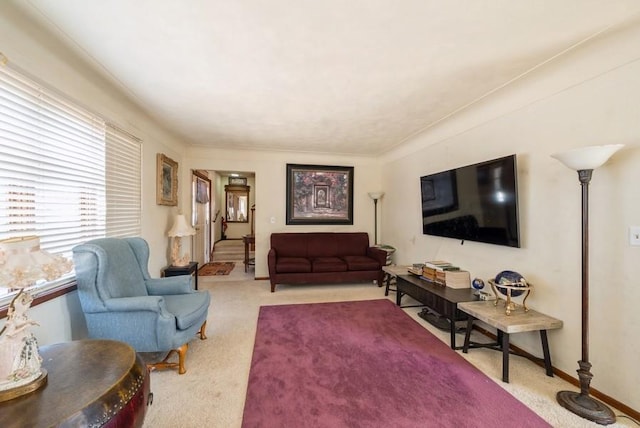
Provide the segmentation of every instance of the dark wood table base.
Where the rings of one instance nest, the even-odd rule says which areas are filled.
[[[450,340],[450,347],[455,350],[463,348],[456,345],[456,321],[462,321],[467,319],[467,315],[457,308],[457,304],[461,302],[476,301],[478,298],[474,293],[472,289],[455,289],[443,286],[420,278],[414,275],[398,275],[396,286],[396,302],[398,306],[407,307],[401,305],[402,296],[406,294],[422,304],[412,306],[427,306],[431,311],[440,315],[449,321]]]

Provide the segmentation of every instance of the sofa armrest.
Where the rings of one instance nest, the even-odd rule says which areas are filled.
[[[272,276],[275,275],[275,270],[277,258],[277,253],[276,249],[272,247],[270,249],[268,253],[268,268],[270,277],[274,277]]]
[[[372,258],[379,262],[381,267],[386,265],[387,252],[377,247],[368,247],[367,252],[367,256]]]

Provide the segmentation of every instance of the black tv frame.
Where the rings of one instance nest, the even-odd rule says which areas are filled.
[[[428,235],[458,239],[462,241],[472,241],[519,248],[521,244],[519,225],[519,213],[517,167],[516,154],[498,158],[435,173],[420,177],[421,191],[423,234]],[[506,167],[507,169],[498,173],[507,178],[506,187],[507,192],[504,202],[491,203],[489,196],[496,196],[488,177],[490,173]],[[466,177],[475,172],[476,198],[469,198],[468,192],[462,191]],[[479,213],[483,213],[479,222]],[[484,185],[485,191],[481,190]]]

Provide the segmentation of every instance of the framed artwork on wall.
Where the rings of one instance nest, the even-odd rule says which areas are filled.
[[[312,165],[287,164],[286,191],[286,224],[288,225],[353,224],[353,167]]]
[[[178,163],[161,153],[157,153],[157,186],[156,201],[158,205],[177,206],[178,169]]]
[[[237,177],[229,176],[228,180],[228,184],[231,185],[247,185],[247,178],[245,177]]]

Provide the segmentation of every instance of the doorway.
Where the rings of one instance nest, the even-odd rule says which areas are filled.
[[[202,266],[210,261],[210,251],[212,243],[211,238],[211,181],[208,177],[206,172],[196,170],[192,170],[192,223],[196,233],[192,242],[192,258]]]

